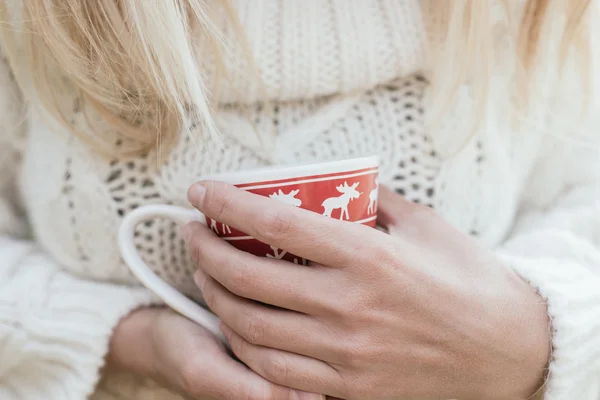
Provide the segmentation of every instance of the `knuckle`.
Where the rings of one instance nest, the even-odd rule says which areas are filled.
[[[346,373],[341,377],[340,388],[340,394],[346,399],[360,399],[389,398],[389,396],[382,396],[382,389],[389,385],[383,382],[382,382],[371,374],[366,374],[362,372],[349,372],[351,373]]]
[[[352,339],[346,341],[342,347],[343,350],[340,355],[340,360],[342,364],[352,368],[363,364],[364,355],[363,348],[359,340]]]
[[[205,244],[199,244],[199,248],[198,252],[200,259],[199,257],[198,265],[208,271],[218,271],[222,264],[225,257],[219,252],[213,250]]]
[[[354,386],[352,391],[360,398],[368,398],[373,396],[374,391],[378,390],[377,385],[372,378],[362,376],[357,378],[354,382]]]
[[[271,355],[265,359],[263,369],[264,377],[269,380],[276,383],[284,383],[288,381],[290,370],[290,366],[288,361],[286,357],[279,355]]]
[[[339,393],[343,399],[366,399],[373,398],[371,394],[367,394],[363,392],[359,393],[358,386],[357,384],[360,378],[357,374],[348,371],[342,372],[338,371],[337,388]]]
[[[230,270],[231,272],[228,277],[225,281],[225,286],[233,293],[239,296],[243,296],[245,295],[249,287],[255,280],[255,275],[251,266],[247,265],[243,262],[239,262],[231,266]]]
[[[256,345],[261,344],[265,334],[265,324],[264,319],[259,313],[255,312],[251,312],[246,315],[244,324],[243,325],[245,329],[243,330],[242,334],[245,339],[250,343]]]
[[[291,231],[292,225],[292,219],[290,215],[286,210],[280,209],[274,209],[266,212],[260,225],[257,230],[265,241],[269,243],[281,237],[286,235]]]

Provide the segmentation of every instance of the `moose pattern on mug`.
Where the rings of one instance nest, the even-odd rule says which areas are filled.
[[[321,204],[325,210],[323,214],[328,217],[332,217],[333,210],[340,209],[340,220],[350,219],[348,208],[350,201],[360,198],[362,193],[356,190],[360,182],[356,182],[349,186],[345,180],[344,184],[336,187],[336,190],[341,193],[341,195],[328,198]]]
[[[368,169],[325,175],[319,175],[268,182],[263,182],[235,185],[241,188],[253,193],[267,197],[295,207],[303,208],[333,219],[364,224],[375,228],[377,209],[378,192],[377,167]],[[219,236],[226,240],[239,249],[260,256],[288,261],[302,265],[307,265],[307,261],[284,250],[261,242],[234,228],[211,219],[207,218],[207,225]]]
[[[367,211],[369,215],[375,214],[377,213],[378,191],[379,187],[379,183],[377,179],[375,181],[375,188],[372,189],[369,194],[369,203]]]

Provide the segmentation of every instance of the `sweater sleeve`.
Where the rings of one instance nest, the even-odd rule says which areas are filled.
[[[546,400],[595,400],[600,398],[600,155],[597,144],[591,143],[570,146],[563,143],[554,143],[555,150],[544,157],[528,185],[530,201],[526,201],[511,235],[497,252],[501,258],[535,288],[546,301],[552,324],[553,344],[547,382],[544,389]],[[553,201],[548,204],[534,204],[539,200],[542,186],[545,190],[555,185]]]
[[[19,91],[11,76],[7,61],[0,58],[0,399],[5,400],[72,400],[83,400],[92,393],[99,378],[113,329],[120,319],[133,309],[152,302],[153,298],[149,292],[143,289],[89,281],[70,275],[34,241],[27,238],[26,224],[16,200],[15,180],[25,129]]]

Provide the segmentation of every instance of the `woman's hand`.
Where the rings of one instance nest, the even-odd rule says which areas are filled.
[[[274,384],[261,377],[230,357],[219,342],[212,334],[190,321],[167,309],[149,308],[135,311],[121,321],[112,338],[108,362],[116,366],[130,370],[141,375],[148,376],[194,399],[229,400],[237,399],[260,400],[298,400],[302,399],[319,400],[322,396],[300,392]]]
[[[210,307],[221,319],[234,353],[253,370],[270,381],[285,386],[347,399],[451,398],[522,399],[531,396],[542,383],[550,342],[545,304],[529,286],[468,237],[455,230],[429,209],[409,202],[387,190],[380,192],[379,222],[388,228],[390,235],[362,225],[335,220],[251,194],[222,183],[206,182],[192,186],[188,195],[192,204],[209,217],[234,227],[262,241],[312,261],[308,267],[268,258],[260,258],[238,250],[221,240],[199,223],[191,223],[183,231],[199,267],[196,281]]]

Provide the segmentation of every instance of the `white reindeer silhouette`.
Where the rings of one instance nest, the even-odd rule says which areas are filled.
[[[352,186],[348,186],[347,182],[344,182],[344,184],[336,187],[338,192],[342,193],[342,195],[337,197],[332,197],[325,200],[321,205],[325,208],[323,215],[331,218],[332,211],[336,209],[340,209],[340,220],[343,220],[345,214],[346,219],[350,219],[348,211],[348,207],[350,200],[357,199],[363,194],[355,189],[359,186],[359,182],[354,183]]]
[[[299,189],[293,190],[286,194],[280,189],[268,196],[272,199],[277,200],[289,205],[296,207],[300,207],[302,203],[302,200],[294,197],[301,191]],[[274,254],[266,254],[266,257],[271,258],[282,259],[288,252],[280,249],[274,246],[270,246]],[[294,263],[299,264],[298,258],[294,258]],[[302,264],[306,261],[302,260]]]
[[[229,233],[230,235],[231,231],[231,230],[229,226],[225,224],[221,223],[220,222],[222,229],[222,233],[223,235]],[[211,224],[210,228],[216,232],[218,234],[220,233],[217,226],[217,221],[211,218]]]
[[[375,181],[376,187],[370,191],[369,196],[368,215],[376,213],[377,209],[378,195],[378,189],[379,181],[377,180]]]
[[[280,201],[286,204],[291,205],[296,207],[300,207],[302,203],[302,200],[294,197],[299,193],[299,189],[290,191],[290,193],[284,194],[280,188],[279,191],[272,193],[269,197],[276,200]]]
[[[272,246],[270,246],[274,254],[266,254],[267,259],[268,258],[272,258],[280,260],[284,259],[283,258],[287,253],[287,251],[278,249],[277,247],[270,245]],[[293,262],[294,264],[303,265],[307,266],[307,261],[304,259],[299,259],[295,257],[294,256]]]

